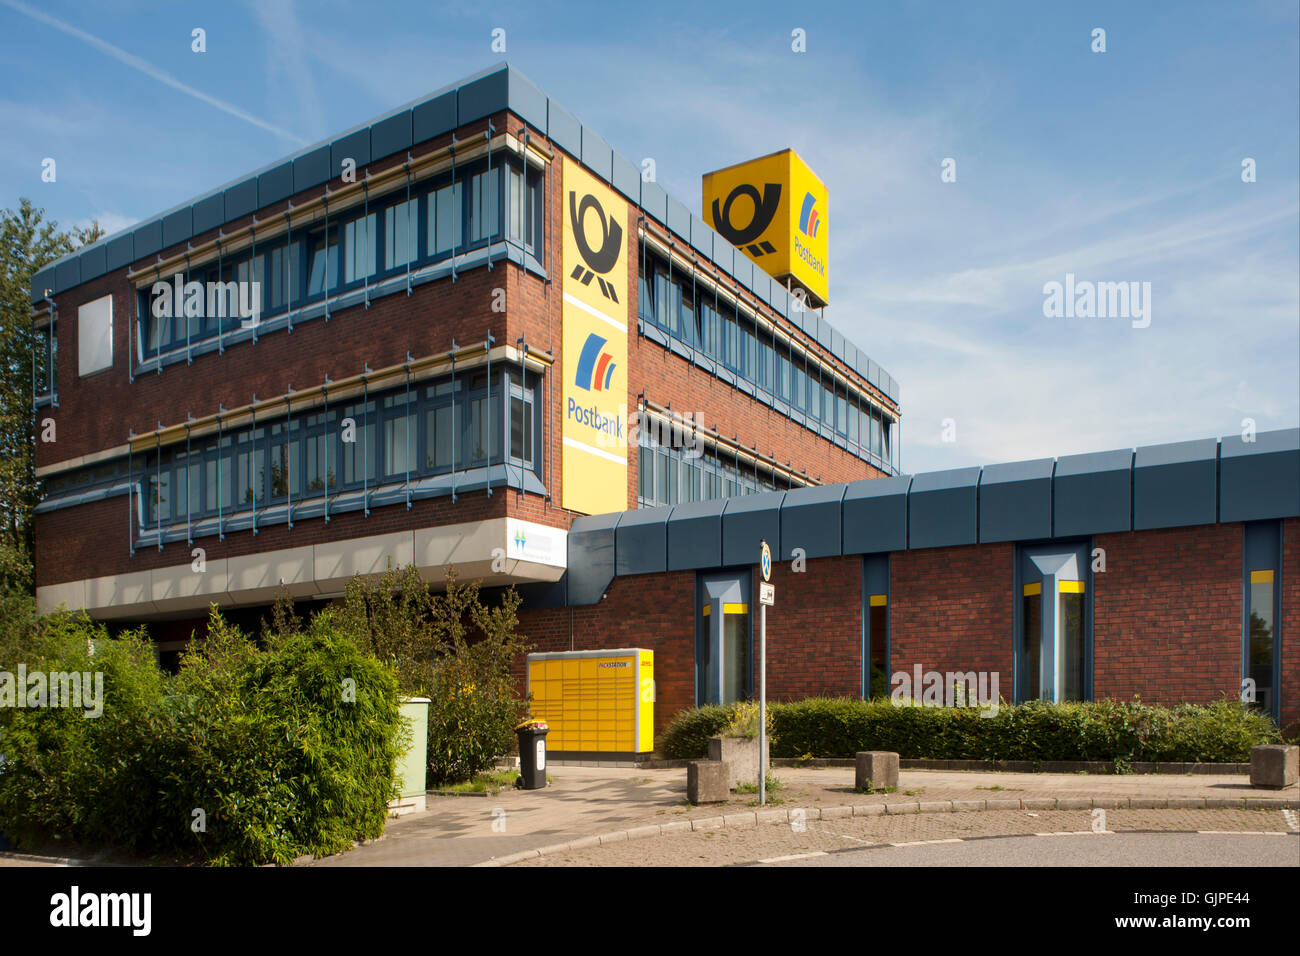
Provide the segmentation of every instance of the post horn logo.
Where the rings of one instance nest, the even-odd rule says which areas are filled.
[[[612,215],[607,218],[605,212],[596,198],[590,194],[585,195],[579,204],[574,190],[569,192],[571,226],[578,249],[586,265],[576,264],[570,278],[576,279],[586,286],[595,277],[604,296],[614,302],[618,301],[613,283],[606,281],[602,276],[610,272],[617,263],[623,246],[623,229]],[[588,244],[583,225],[586,214],[590,209],[594,209],[600,223],[602,238],[599,250],[593,250]]]
[[[776,214],[781,192],[781,183],[768,183],[764,185],[761,200],[756,187],[746,182],[736,186],[727,197],[720,210],[717,197],[712,202],[712,213],[715,229],[735,246],[744,248],[755,258],[777,251],[769,241],[755,242],[769,226]],[[749,196],[754,206],[754,213],[748,225],[738,229],[731,221],[732,204],[741,195]]]

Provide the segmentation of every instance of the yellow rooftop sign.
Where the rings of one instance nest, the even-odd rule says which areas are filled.
[[[816,308],[828,303],[828,194],[825,186],[792,149],[785,150],[703,175],[702,204],[704,220],[772,277],[805,289],[809,304]]]

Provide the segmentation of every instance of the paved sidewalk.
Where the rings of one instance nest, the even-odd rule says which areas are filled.
[[[306,865],[382,866],[387,865],[429,865],[458,866],[480,864],[527,851],[607,834],[628,834],[634,839],[669,828],[677,831],[733,814],[738,821],[753,817],[758,795],[733,793],[730,803],[692,807],[686,802],[685,769],[646,769],[558,766],[551,768],[552,784],[543,791],[508,791],[491,797],[430,797],[428,811],[389,822],[385,838],[323,860],[305,861]],[[1011,773],[901,770],[899,790],[889,794],[856,794],[853,768],[773,768],[782,785],[772,809],[781,812],[803,807],[820,815],[821,808],[878,807],[877,813],[1078,809],[1088,807],[1197,809],[1300,806],[1300,787],[1278,791],[1252,787],[1243,775],[1112,775]]]

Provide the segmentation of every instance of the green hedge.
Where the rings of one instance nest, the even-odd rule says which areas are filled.
[[[198,855],[218,864],[288,863],[299,855],[341,852],[357,840],[382,835],[404,736],[395,677],[390,670],[338,634],[329,611],[316,616],[305,631],[278,638],[262,651],[213,612],[208,635],[184,656],[179,676],[169,677],[159,670],[144,632],[114,639],[85,617],[62,614],[45,619],[29,641],[0,647],[0,671],[21,660],[29,670],[103,672],[103,714],[89,719],[77,708],[0,709],[0,815],[6,835],[30,846],[66,840],[86,846],[118,846],[135,852]]]
[[[893,750],[905,758],[1114,762],[1119,767],[1136,762],[1246,762],[1253,745],[1279,742],[1278,730],[1268,718],[1229,699],[1208,705],[1181,705],[1171,708],[1119,701],[1055,704],[1040,702],[1002,706],[994,717],[981,717],[979,709],[895,706],[889,701],[864,701],[848,698],[811,698],[796,702],[769,704],[773,757],[848,758],[863,750]],[[698,759],[707,755],[707,740],[729,722],[732,708],[712,706],[680,711],[664,734],[662,747],[665,757]]]

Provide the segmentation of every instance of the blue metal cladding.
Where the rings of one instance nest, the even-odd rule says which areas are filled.
[[[73,258],[58,263],[55,270],[55,287],[57,292],[62,292],[74,287],[81,282],[80,271],[80,258]]]
[[[1226,522],[1262,520],[1296,516],[1300,515],[1300,428],[1257,433],[1254,441],[1247,442],[1239,434],[1222,439],[1219,469],[1219,521]]]
[[[570,529],[567,540],[568,550],[567,588],[570,603],[576,605],[589,605],[599,602],[613,579],[615,564],[615,530],[623,514],[614,514],[578,517]]]
[[[1133,473],[1133,530],[1141,530],[1215,523],[1217,513],[1217,439],[1199,440],[1138,448],[1135,455]]]
[[[224,195],[226,221],[230,222],[251,214],[257,209],[257,178],[249,178],[226,189]],[[141,258],[152,253],[141,250],[140,233],[136,233],[136,247],[135,251],[137,258]]]
[[[508,108],[509,102],[509,80],[507,68],[503,65],[500,69],[458,87],[457,91],[459,122],[463,124],[487,117]]]
[[[690,216],[690,241],[695,250],[704,256],[711,259],[713,252],[713,232],[704,222],[696,217]]]
[[[48,266],[33,274],[31,281],[31,299],[34,304],[44,300],[47,289],[52,294],[57,292],[57,286],[56,267]]]
[[[355,162],[358,181],[362,176],[365,167],[371,160],[370,130],[368,127],[331,142],[331,177],[341,175],[344,161],[349,159]]]
[[[1132,471],[1133,453],[1131,448],[1059,457],[1053,479],[1053,534],[1057,537],[1066,537],[1131,531],[1132,527]]]
[[[640,172],[637,166],[619,152],[612,152],[612,185],[629,200],[634,203],[640,203]]]
[[[752,287],[754,264],[738,249],[733,249],[733,262],[731,273],[736,280],[746,287]]]
[[[458,125],[456,90],[452,90],[418,104],[412,108],[412,143],[417,144],[436,138],[454,130]]]
[[[589,169],[607,183],[611,181],[612,173],[612,150],[609,144],[600,136],[592,130],[584,126],[581,132],[581,160]]]
[[[969,467],[914,475],[908,499],[909,527],[908,543],[910,548],[926,548],[974,544],[977,539],[978,487],[981,468]]]
[[[793,489],[786,493],[780,509],[781,549],[777,554],[779,560],[793,560],[795,548],[802,549],[805,558],[817,558],[841,555],[841,528],[843,500],[848,484],[832,484]]]
[[[617,575],[622,575],[663,572],[667,570],[667,525],[672,509],[668,507],[635,510],[626,512],[616,528],[615,537],[616,558],[615,571]]]
[[[192,207],[188,206],[166,215],[162,220],[162,246],[166,248],[188,241],[193,236],[192,219]]]
[[[667,563],[669,571],[714,567],[722,565],[722,515],[727,499],[714,499],[703,501],[680,504],[669,509],[671,513],[667,520],[668,544]]]
[[[546,132],[548,119],[547,97],[539,88],[514,68],[507,67],[508,79],[508,104],[510,110],[540,132]]]
[[[106,245],[99,244],[86,250],[80,257],[80,281],[84,283],[103,275],[106,270]]]
[[[220,227],[225,221],[224,193],[216,193],[200,200],[193,205],[192,210],[194,235],[199,235]]]
[[[157,253],[163,248],[162,224],[161,220],[156,219],[137,227],[134,232],[134,250],[137,258],[143,258]],[[253,187],[252,191],[254,196],[253,203],[255,207],[255,181],[249,181]]]
[[[726,505],[723,512],[722,565],[758,564],[761,542],[765,539],[774,554],[781,554],[780,511],[786,492],[779,491],[721,499]]]
[[[106,268],[110,272],[128,265],[135,259],[133,233],[127,233],[109,241],[107,245],[107,259]]]
[[[912,479],[911,475],[867,480],[851,483],[845,491],[842,508],[842,546],[844,554],[901,551],[907,548],[908,493]]]
[[[260,208],[288,199],[294,193],[293,162],[285,162],[263,173],[258,176],[258,204]]]
[[[371,130],[371,143],[372,159],[376,160],[395,154],[403,153],[410,149],[413,144],[412,133],[412,114],[410,110],[406,110],[373,124]]]
[[[667,205],[668,227],[682,239],[689,242],[691,214],[685,205],[669,195]]]
[[[640,204],[647,214],[662,224],[667,224],[667,194],[658,183],[651,181],[642,181],[640,189]]]
[[[295,192],[321,185],[331,178],[330,163],[330,146],[323,146],[293,160],[293,176]]]
[[[555,144],[573,156],[580,158],[582,145],[582,128],[577,119],[567,110],[552,98],[548,98],[548,138]]]
[[[984,542],[1030,540],[1050,537],[1052,530],[1052,474],[1055,461],[1051,458],[983,466],[979,487],[979,541]]]

